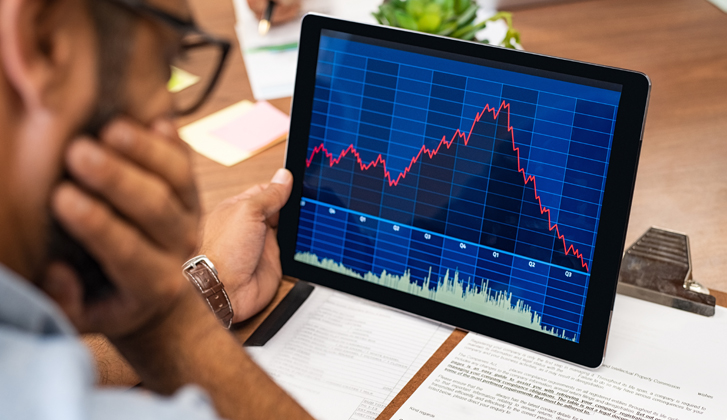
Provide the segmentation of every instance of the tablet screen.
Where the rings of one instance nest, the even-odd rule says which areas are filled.
[[[442,52],[323,29],[319,42],[314,93],[294,260],[575,342],[580,336],[620,94],[620,85]]]

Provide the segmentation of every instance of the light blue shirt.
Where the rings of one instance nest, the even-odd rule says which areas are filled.
[[[198,388],[190,386],[181,389],[174,396],[166,398],[142,391],[95,387],[95,371],[91,356],[64,315],[52,301],[31,284],[0,264],[0,419],[24,420],[59,419],[77,420],[152,419],[218,419],[208,397]]]

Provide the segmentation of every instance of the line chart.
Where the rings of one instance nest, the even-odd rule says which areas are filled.
[[[620,92],[593,85],[490,66],[412,51],[332,32],[321,36],[306,153],[299,164],[305,164],[294,258],[298,262],[486,316],[578,342],[591,275],[594,250]]]
[[[475,116],[472,126],[467,134],[457,129],[449,141],[444,135],[435,149],[429,149],[423,144],[416,155],[412,158],[408,166],[401,171],[396,178],[392,178],[391,173],[386,165],[386,161],[380,153],[376,159],[365,164],[352,143],[340,153],[338,157],[334,157],[327,149],[323,143],[315,147],[306,161],[306,166],[309,168],[316,154],[323,153],[329,161],[329,167],[340,163],[341,159],[351,153],[355,156],[361,170],[364,171],[381,164],[384,174],[389,186],[397,186],[400,180],[406,177],[415,163],[425,154],[432,160],[439,153],[440,147],[445,146],[448,150],[456,139],[461,139],[466,147],[476,124],[488,112],[492,113],[494,121],[498,118],[500,111],[507,109],[507,130],[511,137],[513,151],[517,153],[518,172],[522,174],[525,186],[532,181],[535,198],[538,202],[541,214],[547,214],[548,220],[548,229],[551,231],[555,230],[558,239],[562,241],[565,255],[571,254],[580,260],[582,266],[588,272],[589,268],[582,255],[572,244],[568,246],[564,235],[560,233],[557,223],[552,223],[550,210],[544,206],[538,193],[536,180],[533,175],[527,175],[521,164],[520,149],[515,142],[514,130],[510,123],[510,105],[503,101],[498,109],[491,108],[488,103],[484,109]]]

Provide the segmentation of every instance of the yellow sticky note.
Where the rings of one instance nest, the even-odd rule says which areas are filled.
[[[290,121],[288,116],[263,100],[255,104],[249,101],[245,100],[231,106],[186,126],[179,130],[180,137],[189,144],[197,152],[226,166],[231,166],[252,156],[285,139],[289,128]]]

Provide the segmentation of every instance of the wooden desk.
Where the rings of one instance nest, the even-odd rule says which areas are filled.
[[[651,76],[653,87],[627,244],[631,243],[653,225],[686,232],[691,239],[695,278],[711,289],[727,290],[727,211],[727,182],[723,172],[727,166],[727,16],[705,0],[608,0],[558,3],[543,7],[515,10],[514,21],[522,36],[524,47],[530,51],[642,71]],[[220,201],[256,183],[266,182],[284,161],[284,145],[280,145],[229,169],[200,156],[194,158],[204,207],[209,210]],[[229,64],[211,101],[195,115],[180,122],[184,124],[243,99],[253,99],[238,46],[234,44]],[[202,27],[234,40],[234,11],[230,0],[189,0]],[[289,111],[290,99],[270,101],[281,110]],[[720,305],[727,306],[727,295],[719,294]],[[243,337],[252,325],[239,332]]]
[[[714,291],[727,289],[727,193],[727,119],[727,15],[704,0],[605,0],[560,3],[528,9],[515,10],[514,23],[521,32],[524,46],[529,51],[643,71],[651,77],[653,86],[627,243],[631,243],[652,225],[685,232],[691,239],[695,278],[713,291],[719,305],[727,307],[727,294]],[[199,23],[210,31],[235,41],[221,82],[210,101],[196,114],[179,121],[183,125],[244,99],[253,99],[234,30],[235,18],[231,0],[189,0]],[[204,208],[209,210],[222,200],[240,192],[255,184],[268,181],[278,167],[283,166],[285,146],[281,144],[230,169],[196,154],[194,163]],[[293,285],[285,280],[271,305],[261,313],[236,328],[236,336],[245,340]],[[101,338],[91,340],[103,345],[94,351],[112,363],[126,364]],[[120,368],[113,380],[134,384],[139,380],[127,369]],[[283,111],[289,111],[290,99],[281,99],[270,102]]]

